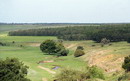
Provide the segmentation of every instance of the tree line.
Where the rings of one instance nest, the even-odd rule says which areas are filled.
[[[9,34],[11,36],[57,36],[58,39],[68,40],[72,41],[83,40],[93,40],[97,42],[100,42],[102,38],[106,38],[113,42],[121,41],[125,41],[130,38],[130,24],[101,24],[103,25],[92,26],[94,25],[86,26],[88,25],[84,26],[79,26],[81,27],[77,26],[71,27],[67,26],[69,27],[53,28],[48,28],[32,29],[24,30],[10,31]]]

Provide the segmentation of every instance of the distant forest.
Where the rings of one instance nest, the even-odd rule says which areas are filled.
[[[9,35],[12,36],[57,36],[58,39],[68,40],[72,41],[83,40],[93,40],[97,42],[100,42],[102,38],[106,38],[113,42],[121,41],[125,41],[130,38],[130,24],[101,24],[103,25],[92,26],[94,25],[84,26],[78,26],[68,27],[54,28],[50,28],[34,29],[23,30],[13,31],[9,32]]]

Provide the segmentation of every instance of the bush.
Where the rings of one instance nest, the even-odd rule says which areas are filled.
[[[84,72],[79,71],[71,69],[62,69],[60,73],[55,76],[55,81],[84,81],[90,77]]]
[[[122,74],[118,79],[118,81],[129,81],[130,79],[130,73],[124,73],[126,74]]]
[[[1,42],[0,41],[0,46],[6,46],[6,44]]]
[[[127,72],[130,71],[130,55],[126,57],[125,56],[124,62],[122,66],[122,68],[126,70]]]
[[[105,44],[103,45],[110,43],[110,40],[109,40],[105,38],[104,37],[101,41],[101,44]]]
[[[59,74],[58,73],[55,77],[55,81],[89,81],[87,80],[91,81],[95,81],[93,80],[98,81],[94,79],[103,79],[104,81],[105,78],[102,70],[96,66],[89,67],[87,66],[85,70],[80,70],[82,71],[70,69],[62,69]]]
[[[83,50],[79,49],[76,49],[76,50],[74,54],[75,57],[79,57],[85,54]]]
[[[83,46],[78,46],[77,49],[79,49],[84,50]]]
[[[19,62],[19,60],[15,58],[8,58],[5,60],[0,60],[0,81],[30,81],[30,80],[26,78],[27,72],[28,67],[26,66],[21,62]]]
[[[45,41],[42,43],[41,43],[40,47],[41,51],[49,54],[54,54],[60,56],[68,56],[66,55],[70,52],[66,50],[62,43],[53,41],[54,40],[47,40]]]
[[[89,67],[89,71],[88,72],[91,78],[94,78],[105,79],[104,75],[102,70],[96,66],[91,66],[93,67]]]

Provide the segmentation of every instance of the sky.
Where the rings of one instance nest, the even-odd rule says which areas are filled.
[[[0,22],[11,23],[125,23],[130,22],[130,0],[0,0]]]

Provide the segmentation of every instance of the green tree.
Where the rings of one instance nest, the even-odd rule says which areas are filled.
[[[127,72],[130,71],[130,55],[126,57],[125,56],[124,62],[122,66],[122,68],[126,70]]]
[[[48,40],[44,41],[43,43],[41,43],[40,47],[41,51],[49,54],[55,54],[59,56],[67,56],[67,55],[69,51],[65,49],[65,48],[62,43],[53,41],[54,40]]]
[[[30,81],[30,80],[26,78],[27,72],[28,67],[26,66],[21,62],[19,62],[19,60],[15,58],[6,58],[6,60],[0,60],[0,81]]]

